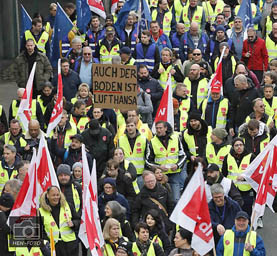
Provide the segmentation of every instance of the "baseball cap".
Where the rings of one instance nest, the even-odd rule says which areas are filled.
[[[235,219],[241,218],[248,219],[249,221],[249,216],[247,212],[243,211],[239,211],[236,215]]]
[[[76,134],[70,137],[71,141],[72,139],[76,139],[82,143],[83,142],[83,138],[80,134]]]
[[[217,164],[212,163],[208,165],[206,169],[206,171],[219,171],[219,168]]]

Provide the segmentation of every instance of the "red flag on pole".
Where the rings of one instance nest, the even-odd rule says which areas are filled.
[[[57,126],[60,121],[62,117],[63,107],[63,88],[61,70],[61,61],[59,58],[58,63],[58,89],[57,94],[58,96],[54,107],[52,113],[47,129],[47,137],[49,137],[52,130]]]
[[[213,232],[210,217],[206,196],[204,180],[202,170],[202,166],[198,166],[198,167],[187,186],[171,215],[170,220],[193,233],[191,246],[200,254],[203,255],[207,253],[213,249],[214,245]]]
[[[106,19],[106,14],[103,3],[101,0],[88,0],[88,4],[90,8],[91,11],[97,14],[103,18]]]
[[[19,106],[17,115],[18,115],[20,120],[22,123],[24,130],[27,131],[29,122],[31,120],[32,114],[32,103],[33,85],[33,81],[35,73],[36,65],[36,61],[33,65],[32,69],[27,82],[26,88],[23,95]]]
[[[169,123],[174,130],[174,117],[173,106],[172,93],[171,78],[171,74],[169,74],[167,84],[167,86],[164,92],[161,100],[156,115],[152,128],[152,132],[154,133],[156,132],[155,125],[158,121],[164,121]]]

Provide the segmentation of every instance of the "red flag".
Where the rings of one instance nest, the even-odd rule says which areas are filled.
[[[97,256],[102,255],[101,248],[104,244],[104,240],[102,232],[101,227],[98,211],[97,200],[97,189],[96,166],[96,162],[94,159],[92,172],[90,177],[88,162],[85,149],[85,145],[83,143],[82,148],[83,172],[83,207],[82,218],[78,236],[82,241],[87,248],[89,247],[93,256]]]
[[[103,18],[106,19],[106,14],[103,3],[101,0],[88,0],[88,4],[90,8],[91,11],[97,14]]]
[[[59,184],[51,158],[47,145],[45,138],[42,136],[40,140],[38,152],[36,160],[37,172],[37,196],[39,197],[42,193],[46,191],[48,187],[54,185],[58,187],[59,187]]]
[[[155,125],[158,121],[164,121],[170,123],[170,124],[174,130],[174,117],[173,106],[172,93],[171,78],[171,74],[169,74],[167,84],[167,86],[164,92],[157,111],[153,126],[152,127],[152,132],[154,133],[156,132]]]
[[[111,12],[112,14],[115,13],[116,8],[117,6],[118,0],[112,0],[111,7]]]
[[[47,130],[47,137],[49,137],[52,130],[57,126],[60,121],[62,117],[63,107],[63,88],[61,70],[61,61],[59,58],[58,63],[58,89],[57,94],[58,96],[54,107],[52,113]]]
[[[36,209],[38,208],[36,198],[36,168],[35,164],[36,156],[36,152],[34,148],[33,153],[33,154],[30,165],[27,172],[20,190],[16,199],[9,217],[15,216],[19,217],[20,216],[36,216]],[[9,223],[9,219],[8,222],[6,223]]]
[[[209,211],[206,197],[205,186],[204,180],[202,172],[202,167],[199,166],[192,177],[171,215],[170,220],[193,233],[191,246],[200,254],[203,255],[210,251],[214,246],[213,234]]]
[[[26,88],[23,95],[19,106],[17,115],[18,115],[20,120],[22,123],[24,130],[27,131],[29,122],[31,120],[32,114],[32,101],[33,85],[33,81],[35,73],[36,65],[36,61],[33,65],[32,69],[27,82]]]

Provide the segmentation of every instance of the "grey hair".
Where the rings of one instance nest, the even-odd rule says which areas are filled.
[[[146,176],[151,175],[153,175],[155,178],[155,174],[151,171],[147,170],[144,170],[142,174],[142,176],[143,180],[144,180]]]
[[[82,41],[80,37],[79,36],[77,36],[75,37],[74,38],[72,41],[72,44],[78,43],[82,43]]]
[[[168,51],[170,55],[171,58],[173,55],[172,50],[170,48],[166,47],[164,48],[163,48],[161,52],[166,51]]]
[[[121,64],[121,57],[117,55],[113,55],[115,56],[112,56],[112,64]]]
[[[6,144],[5,146],[4,144],[4,149],[7,149],[14,153],[17,153],[16,147],[12,145],[8,144]]]
[[[126,213],[126,208],[122,206],[116,201],[110,201],[105,205],[107,205],[111,208],[112,212],[112,217],[115,218],[123,214],[125,215]]]
[[[4,186],[9,185],[12,191],[17,195],[19,193],[21,186],[21,182],[17,179],[10,179],[12,180],[8,180],[5,184],[6,185]]]
[[[247,32],[252,31],[256,33],[256,29],[255,31],[254,27],[249,27],[247,30]]]
[[[211,193],[212,195],[215,194],[224,194],[224,189],[222,185],[218,183],[216,183],[212,185],[210,189],[211,189]]]
[[[234,82],[238,81],[243,83],[247,83],[247,79],[245,75],[241,74],[237,75],[234,79]]]

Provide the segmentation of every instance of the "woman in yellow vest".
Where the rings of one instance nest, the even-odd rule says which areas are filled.
[[[103,230],[103,235],[105,242],[104,251],[104,255],[107,256],[115,256],[118,245],[123,242],[128,240],[121,235],[120,234],[120,225],[119,221],[113,218],[109,218],[106,222],[104,227]]]
[[[51,82],[48,81],[44,83],[41,93],[42,94],[37,96],[37,101],[39,104],[41,108],[41,110],[43,114],[44,115],[48,104],[50,103],[54,95],[53,86],[51,83]]]
[[[175,249],[174,249],[170,252],[169,256],[180,255],[193,255],[193,250],[191,247],[192,233],[187,230],[180,228],[177,232],[174,239]]]
[[[67,202],[63,194],[57,186],[49,186],[47,191],[42,194],[40,200],[40,204],[39,213],[41,217],[41,222],[43,226],[44,235],[46,239],[50,240],[50,229],[52,229],[55,244],[56,254],[58,256],[68,255],[73,256],[78,256],[78,248],[79,248],[77,240],[75,233],[78,229],[80,224],[80,220],[78,216],[71,215],[76,211],[71,211],[70,207]]]
[[[124,237],[128,238],[128,240],[133,242],[136,240],[135,235],[128,220],[127,221],[126,213],[126,209],[122,206],[116,201],[108,201],[106,205],[104,210],[105,212],[105,217],[101,220],[101,224],[102,228],[104,227],[108,219],[113,218],[119,221],[120,225],[120,235]]]
[[[222,171],[222,175],[234,181],[235,184],[242,196],[244,203],[242,209],[248,213],[251,217],[252,210],[252,206],[254,198],[254,194],[251,186],[247,183],[242,175],[253,160],[254,160],[255,156],[246,150],[245,145],[243,138],[238,137],[233,139],[232,143],[232,147],[229,154],[226,155],[223,162]]]
[[[83,100],[86,104],[86,113],[88,112],[91,107],[93,107],[93,96],[91,92],[90,91],[89,85],[85,83],[81,83],[79,86],[78,91],[76,95],[76,97],[71,99],[71,103],[74,105],[77,100]]]
[[[166,233],[163,222],[158,211],[155,209],[150,209],[145,215],[144,220],[147,225],[148,225],[149,229],[149,235],[150,241],[155,242],[153,243],[158,243],[160,246],[164,251],[166,255],[168,255],[172,248],[168,235]]]

